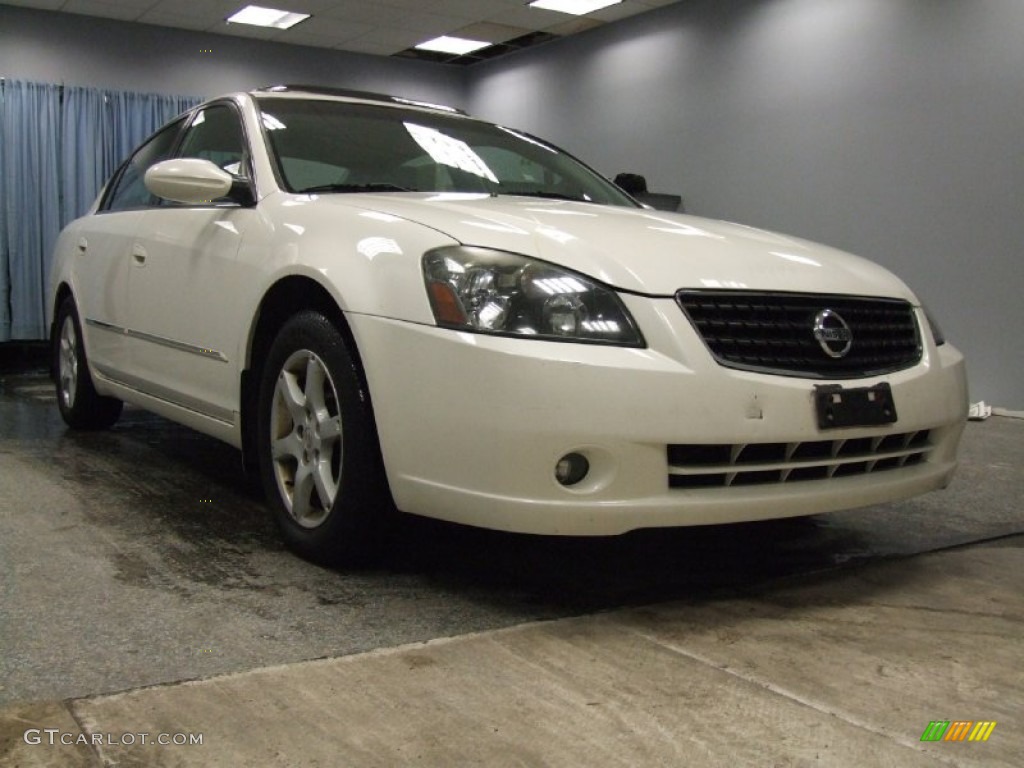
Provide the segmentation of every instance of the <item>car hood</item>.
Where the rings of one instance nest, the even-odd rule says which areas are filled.
[[[452,193],[333,195],[325,200],[398,217],[438,230],[465,245],[480,246],[515,252],[565,266],[620,289],[667,296],[682,288],[818,292],[897,297],[917,302],[910,289],[891,273],[870,261],[815,243],[741,225],[674,213],[546,199]]]

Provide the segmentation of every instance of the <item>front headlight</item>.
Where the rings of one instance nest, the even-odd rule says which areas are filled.
[[[630,315],[615,292],[577,273],[520,255],[477,247],[448,246],[428,251],[423,258],[423,272],[433,313],[439,326],[469,331],[543,339],[643,347],[643,340]]]

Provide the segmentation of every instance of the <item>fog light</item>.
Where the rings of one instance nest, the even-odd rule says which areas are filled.
[[[588,461],[582,454],[576,453],[569,453],[564,456],[557,462],[555,470],[555,476],[558,482],[564,486],[571,486],[580,482],[585,478],[589,471],[590,465]]]

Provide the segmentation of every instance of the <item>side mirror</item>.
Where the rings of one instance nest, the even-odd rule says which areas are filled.
[[[614,180],[615,184],[628,194],[635,197],[648,192],[646,178],[642,175],[634,173],[618,173]]]
[[[145,172],[144,181],[146,188],[159,197],[180,203],[195,204],[210,203],[214,200],[228,196],[243,206],[255,202],[251,187],[247,180],[241,180],[218,167],[208,160],[193,158],[177,158],[156,163]]]

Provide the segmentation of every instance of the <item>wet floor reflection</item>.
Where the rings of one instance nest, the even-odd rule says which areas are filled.
[[[981,525],[957,508],[958,494],[948,491],[901,504],[811,518],[670,530],[645,530],[610,538],[540,537],[498,533],[406,516],[399,517],[390,549],[376,570],[361,572],[360,579],[418,578],[428,590],[432,585],[471,592],[497,606],[525,601],[534,609],[541,604],[554,615],[706,594],[717,590],[741,588],[773,578],[932,549],[1009,532],[1015,525]],[[159,583],[190,579],[210,587],[269,589],[272,583],[252,562],[269,554],[286,558],[255,479],[242,472],[239,453],[229,446],[139,410],[131,408],[110,432],[78,433],[66,431],[37,377],[7,380],[0,393],[0,418],[6,447],[53,462],[65,482],[94,499],[87,512],[91,525],[108,526],[115,535],[151,537],[172,579],[154,579],[161,566],[119,563],[119,571],[136,580],[144,573]],[[334,572],[314,578],[320,602],[333,599],[328,584],[353,575]],[[290,568],[321,570],[295,560]]]
[[[128,408],[113,431],[74,433],[64,427],[44,376],[0,377],[0,681],[0,702],[83,695],[360,651],[663,600],[716,601],[755,590],[771,590],[775,578],[805,574],[825,580],[828,571],[1022,531],[1024,423],[1005,420],[969,427],[958,480],[951,489],[902,503],[806,519],[686,529],[640,531],[613,538],[557,538],[504,534],[405,516],[399,518],[388,553],[376,568],[357,571],[328,570],[304,562],[284,549],[257,484],[243,472],[237,450],[140,410]]]

